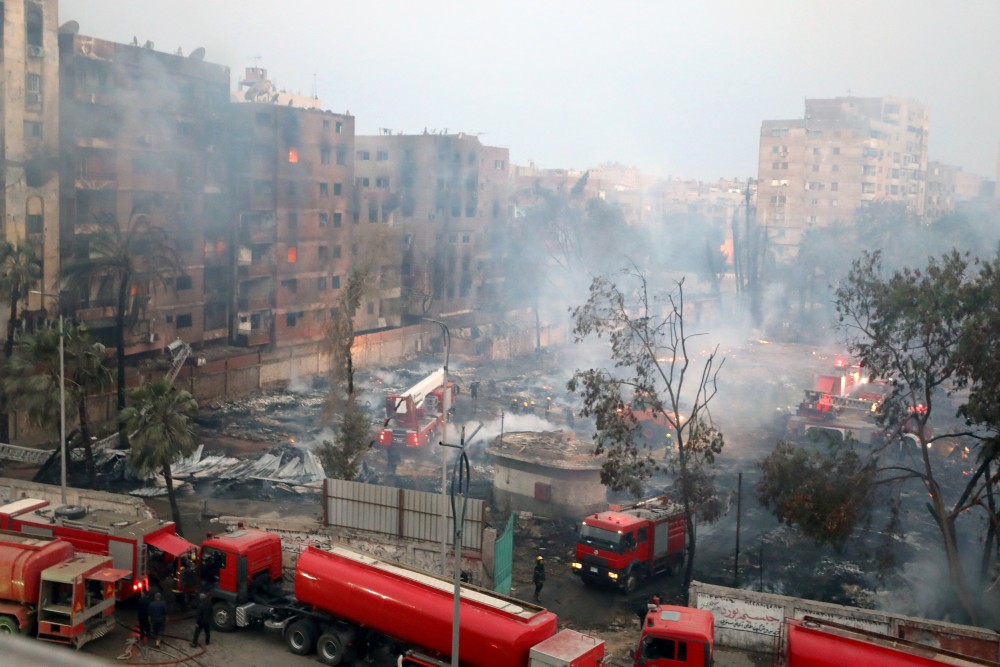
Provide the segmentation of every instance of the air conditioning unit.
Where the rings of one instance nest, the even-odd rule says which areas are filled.
[[[196,360],[196,366],[199,367],[204,366],[208,360],[204,357],[197,357]]]
[[[27,53],[28,57],[33,58],[42,58],[44,55],[44,51],[43,47],[34,45],[27,45]]]
[[[27,104],[40,104],[42,100],[41,93],[35,92],[26,93],[25,99]]]
[[[155,343],[158,339],[159,338],[158,334],[154,333],[149,333],[147,336],[147,342],[150,343]]]

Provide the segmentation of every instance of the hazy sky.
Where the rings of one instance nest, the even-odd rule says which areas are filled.
[[[357,0],[60,0],[60,22],[78,20],[82,34],[122,42],[151,40],[162,52],[206,47],[208,61],[230,66],[234,88],[244,68],[259,62],[280,89],[320,96],[324,108],[355,115],[358,134],[376,134],[380,127],[417,134],[426,128],[480,134],[483,143],[509,147],[512,163],[580,169],[612,160],[658,173],[706,179],[756,175],[759,127],[763,119],[802,118],[805,97],[900,95],[918,100],[931,110],[930,157],[994,179],[1000,140],[1000,1],[996,0],[634,0]]]

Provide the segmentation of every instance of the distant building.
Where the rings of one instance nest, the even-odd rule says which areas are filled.
[[[9,1],[1,5],[2,38],[0,42],[4,72],[4,84],[0,98],[3,132],[2,152],[3,162],[0,204],[0,240],[22,248],[31,248],[42,265],[42,283],[32,289],[53,293],[58,291],[60,232],[59,224],[60,212],[58,168],[59,162],[59,65],[57,35],[57,0]],[[28,310],[52,309],[50,298],[29,294],[27,302],[20,305]],[[0,313],[0,326],[5,330],[9,308]]]
[[[992,199],[995,195],[993,182],[979,176],[966,172],[960,167],[932,161],[928,165],[927,176],[925,214],[928,220],[934,220],[963,208],[967,205],[978,206],[984,204],[985,200]]]
[[[761,130],[758,175],[757,223],[769,229],[771,247],[781,255],[794,254],[804,231],[814,226],[824,226],[851,221],[859,207],[868,202],[903,202],[914,215],[925,216],[925,177],[927,172],[929,117],[923,106],[912,100],[896,97],[867,98],[840,97],[831,99],[806,99],[803,119],[763,121]]]

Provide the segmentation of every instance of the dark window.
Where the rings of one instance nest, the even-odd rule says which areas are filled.
[[[331,160],[331,152],[329,148],[321,148],[321,164],[325,165],[329,165]]]
[[[320,227],[327,227],[329,220],[329,216],[327,212],[319,212],[319,221]]]
[[[329,188],[327,183],[320,183],[320,195],[323,196],[328,196],[329,194]]]
[[[281,287],[288,289],[289,292],[293,293],[297,293],[297,279],[286,279],[281,281]]]
[[[387,161],[389,158],[389,152],[386,150],[379,150],[376,157],[377,161]]]
[[[36,6],[27,10],[26,21],[26,40],[28,45],[38,47],[42,47],[43,23],[41,8]]]
[[[356,158],[359,160],[366,161],[370,160],[370,152],[366,150],[357,150],[356,153]]]
[[[336,165],[346,165],[346,150],[343,148],[338,148],[336,151]],[[338,127],[339,129],[340,124],[339,122]]]
[[[327,276],[321,276],[317,278],[317,291],[323,291],[327,289]]]
[[[340,287],[340,279],[339,275],[334,275],[336,276],[331,276],[331,287],[334,289],[339,289]]]
[[[291,327],[295,327],[297,323],[298,313],[286,313],[286,326]]]
[[[288,226],[289,230],[296,230],[298,225],[298,211],[289,211],[287,215],[288,215]]]
[[[369,207],[368,214],[369,222],[374,223],[378,222],[378,209],[376,205],[370,205]]]
[[[318,247],[318,255],[319,259],[324,260],[328,258],[329,251],[327,246],[322,245]]]
[[[333,191],[334,195],[338,196],[342,195],[342,192],[343,188],[342,183],[336,182],[338,183],[334,183],[334,186]]]
[[[24,129],[24,135],[26,139],[41,139],[43,136],[43,128],[42,123],[33,121],[24,121],[23,127]]]
[[[182,275],[177,277],[176,282],[176,290],[182,290],[191,289],[193,285],[193,281],[191,276],[187,275]]]
[[[333,247],[333,257],[338,259],[341,258],[342,253],[342,249],[340,245],[337,245]]]
[[[340,228],[342,225],[342,212],[335,212],[333,215],[334,228]]]
[[[188,313],[189,314],[180,314],[176,316],[176,320],[175,325],[177,329],[185,328],[189,328],[193,325],[193,320],[192,315]]]
[[[335,130],[337,134],[341,134],[343,130],[343,124],[341,121],[337,121],[336,124]]]

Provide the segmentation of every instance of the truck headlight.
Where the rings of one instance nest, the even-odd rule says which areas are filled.
[[[618,573],[614,572],[609,572],[608,574],[609,578],[613,580],[617,580],[619,577]]]
[[[578,570],[582,569],[582,563],[578,562],[572,562],[571,565],[572,569]]]

